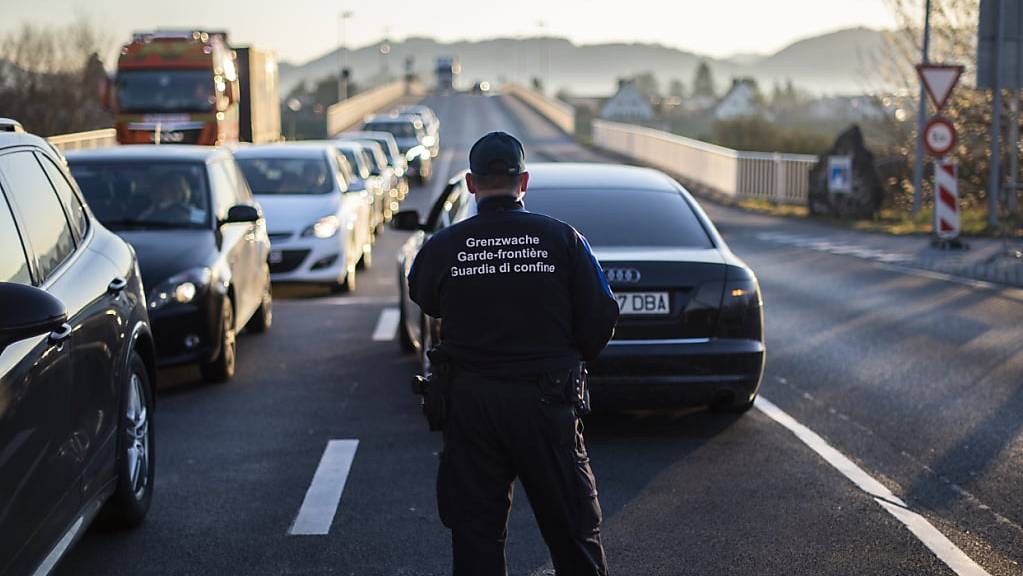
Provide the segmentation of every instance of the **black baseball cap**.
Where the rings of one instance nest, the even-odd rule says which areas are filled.
[[[517,175],[526,172],[523,146],[519,140],[510,134],[502,131],[488,133],[479,139],[472,147],[469,154],[470,172],[475,175]]]

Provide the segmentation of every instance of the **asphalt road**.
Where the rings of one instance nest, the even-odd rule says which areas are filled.
[[[239,338],[239,373],[228,385],[204,386],[190,369],[163,373],[157,405],[157,481],[153,506],[144,526],[127,534],[91,529],[58,569],[60,574],[246,574],[442,575],[449,572],[448,536],[437,518],[433,491],[440,437],[428,432],[407,386],[417,362],[399,354],[395,339],[373,340],[377,325],[398,300],[393,256],[405,235],[388,230],[376,244],[375,267],[361,276],[356,294],[332,297],[315,290],[278,291],[272,331]],[[788,230],[788,222],[705,204],[733,249],[757,270],[765,294],[769,353],[762,394],[859,466],[992,575],[1023,574],[1023,302],[1016,295],[935,278],[853,257],[763,241],[759,234]],[[587,436],[605,515],[605,544],[614,574],[946,575],[955,572],[871,496],[761,409],[736,418],[696,410],[675,413],[641,413],[588,419]],[[442,119],[442,147],[437,170],[451,175],[465,165],[468,146],[485,131],[503,128],[524,137],[528,160],[602,161],[601,155],[576,145],[520,103],[500,97],[458,95],[426,98]],[[322,535],[289,535],[329,440],[359,440],[330,532]],[[521,492],[511,519],[508,553],[511,575],[541,574],[550,564]],[[443,181],[438,176],[432,185],[413,190],[405,207],[425,208]]]

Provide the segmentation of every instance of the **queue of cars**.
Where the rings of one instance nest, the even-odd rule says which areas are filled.
[[[0,119],[0,490],[0,574],[48,573],[95,519],[104,517],[110,526],[131,527],[143,521],[152,498],[155,474],[154,393],[158,367],[195,364],[207,382],[230,380],[237,366],[237,333],[268,331],[273,319],[272,281],[316,283],[338,290],[355,290],[356,269],[370,266],[375,235],[392,216],[409,190],[408,178],[428,176],[430,151],[422,142],[402,149],[391,131],[360,130],[329,141],[246,146],[233,149],[185,145],[133,145],[61,154],[47,141],[26,133],[16,121]],[[396,120],[422,132],[422,122],[416,117],[399,115]]]

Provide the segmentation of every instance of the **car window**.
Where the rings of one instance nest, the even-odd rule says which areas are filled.
[[[85,210],[64,174],[47,156],[39,154],[39,160],[47,174],[51,183],[56,190],[67,213],[73,231],[79,241],[86,235],[88,227],[88,221]]]
[[[331,170],[325,156],[302,158],[274,157],[243,157],[236,160],[254,194],[287,194],[291,195],[308,194],[326,194],[334,191],[334,185],[331,179]]]
[[[452,188],[436,203],[431,211],[430,220],[434,232],[438,231],[452,224],[456,221],[456,216],[465,203],[467,194],[466,193],[464,181],[460,181],[450,187]]]
[[[354,171],[351,164],[348,160],[347,157],[338,150],[336,153],[335,158],[341,173],[346,183],[351,182],[354,178]]]
[[[224,162],[216,162],[208,165],[208,168],[216,205],[215,211],[218,218],[222,220],[226,218],[228,212],[231,207],[239,203],[239,199],[234,182],[226,167]]]
[[[6,180],[8,197],[13,203],[23,222],[30,224],[25,231],[36,259],[41,283],[73,253],[75,246],[71,229],[57,195],[33,152],[23,151],[0,156],[0,169]]]
[[[247,184],[244,177],[241,173],[237,163],[232,160],[228,160],[224,162],[224,167],[230,179],[237,198],[237,202],[243,204],[252,203],[253,200],[251,191]]]
[[[10,282],[31,285],[31,277],[23,244],[14,222],[12,214],[4,196],[0,193],[0,246],[4,247],[0,252],[0,282]]]
[[[113,230],[180,228],[206,228],[210,226],[211,203],[205,164],[197,162],[137,161],[126,162],[117,160],[77,162],[71,159],[70,169],[93,213],[104,225]]]
[[[712,248],[713,244],[702,224],[688,203],[680,193],[663,191],[618,189],[530,189],[524,200],[528,211],[548,215],[570,224],[582,233],[593,246],[617,246]]]
[[[361,179],[365,179],[370,176],[370,172],[366,162],[365,158],[361,153],[357,153],[355,149],[351,148],[341,148],[339,150],[346,159],[351,167],[355,176]]]

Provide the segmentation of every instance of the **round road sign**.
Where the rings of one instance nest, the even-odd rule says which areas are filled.
[[[924,144],[927,152],[933,156],[942,157],[949,153],[955,146],[957,137],[955,129],[951,121],[944,117],[940,116],[935,116],[929,120],[925,127],[923,135]]]

